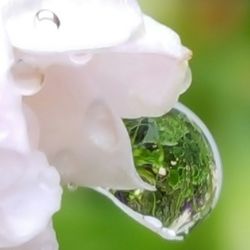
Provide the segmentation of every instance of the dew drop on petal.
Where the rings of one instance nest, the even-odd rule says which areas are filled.
[[[37,93],[42,89],[44,82],[44,75],[39,69],[32,65],[28,64],[21,60],[17,61],[14,65],[13,64],[10,70],[10,75],[13,80],[15,80],[13,82],[14,86],[18,93],[25,96],[29,96],[33,95]]]
[[[130,191],[110,190],[111,198],[115,203],[119,202],[121,208],[132,217],[164,238],[172,240],[179,240],[189,233],[191,229],[206,217],[214,208],[219,196],[222,182],[222,174],[220,158],[217,147],[209,131],[196,115],[184,106],[179,104],[168,113],[159,118],[145,118],[125,120],[124,121],[130,136],[133,149],[134,162],[137,170],[143,180],[156,187],[156,191],[141,190],[139,193],[135,190]],[[137,220],[135,214],[143,215],[144,221]]]

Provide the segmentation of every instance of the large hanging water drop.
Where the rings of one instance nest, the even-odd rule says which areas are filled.
[[[139,189],[129,191],[97,189],[107,196],[126,213],[140,223],[167,239],[180,240],[184,238],[197,223],[207,217],[214,207],[218,199],[222,182],[221,163],[218,151],[215,143],[209,131],[196,115],[184,106],[179,103],[174,109],[162,117],[156,118],[145,118],[126,120],[124,122],[130,135],[133,151],[134,160],[136,168],[143,180],[155,186],[157,190],[153,192]]]

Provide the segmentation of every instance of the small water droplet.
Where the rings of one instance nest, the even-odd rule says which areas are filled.
[[[19,93],[20,94],[25,96],[29,96],[33,95],[37,93],[42,89],[44,82],[44,74],[37,68],[30,64],[28,64],[21,60],[20,60],[14,64],[11,68],[10,71],[10,75],[13,80],[13,83],[15,88]]]
[[[69,191],[73,192],[77,191],[78,187],[77,185],[73,183],[69,183],[68,185],[67,183],[67,187]]]
[[[110,191],[116,201],[122,203],[123,209],[127,207],[127,212],[132,217],[163,237],[167,239],[179,240],[189,233],[192,228],[205,218],[213,209],[218,199],[221,187],[222,177],[221,163],[219,154],[215,143],[210,133],[200,119],[180,103],[176,108],[161,117],[156,118],[132,119],[124,121],[131,139],[133,142],[135,164],[142,179],[151,184],[156,184],[156,191],[141,190],[140,195],[135,195],[136,190],[128,191],[112,190]],[[135,218],[135,214],[144,216],[145,223]],[[156,131],[159,136],[153,137],[152,129]],[[162,226],[159,231],[158,228],[161,222]],[[155,171],[155,166],[157,166],[159,171]],[[151,144],[158,145],[154,148]],[[147,136],[147,140],[143,139]]]
[[[61,24],[60,20],[57,15],[53,12],[47,9],[42,9],[37,12],[35,16],[35,23],[36,27],[44,29],[59,29]]]
[[[83,65],[87,64],[92,58],[93,56],[91,54],[81,53],[74,53],[69,56],[71,61],[76,64]]]

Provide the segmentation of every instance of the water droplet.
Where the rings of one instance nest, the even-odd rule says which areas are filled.
[[[28,96],[33,95],[37,93],[42,89],[44,82],[44,76],[42,72],[37,68],[30,64],[25,63],[24,61],[20,60],[11,67],[10,71],[10,75],[13,80],[13,83],[15,88],[21,95]]]
[[[129,191],[111,190],[110,193],[112,200],[128,214],[136,220],[158,234],[167,239],[179,240],[189,233],[191,229],[206,217],[213,209],[218,199],[220,191],[222,179],[222,174],[220,157],[215,142],[208,130],[198,117],[183,105],[179,104],[174,109],[162,117],[154,118],[143,118],[124,121],[129,133],[133,146],[133,151],[135,164],[142,179],[147,182],[156,186],[156,191],[141,190],[140,195],[135,195],[135,190]],[[144,221],[140,220],[138,215],[143,216]],[[159,230],[160,222],[162,225]]]
[[[78,187],[77,185],[73,183],[69,183],[68,185],[67,183],[67,187],[69,191],[73,192],[77,191]]]
[[[47,9],[43,9],[39,11],[38,11],[35,16],[35,23],[36,27],[43,29],[59,29],[59,28],[61,24],[60,20],[57,15],[53,12]]]
[[[74,53],[70,55],[70,59],[73,63],[81,65],[85,65],[86,64],[91,60],[93,56],[91,54],[81,53]]]

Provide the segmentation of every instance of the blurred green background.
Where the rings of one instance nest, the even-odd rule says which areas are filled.
[[[65,192],[62,209],[54,218],[61,250],[147,250],[151,249],[174,250],[250,250],[250,244],[250,1],[245,0],[140,0],[142,9],[153,17],[171,27],[179,33],[184,44],[193,50],[194,56],[191,62],[193,77],[193,84],[180,100],[198,114],[210,129],[216,139],[222,156],[224,168],[224,180],[222,193],[217,207],[208,219],[201,224],[182,242],[168,242],[155,235],[129,218],[104,197],[89,190],[80,189],[76,192]]]

